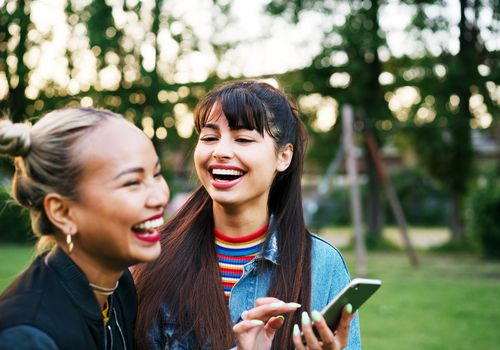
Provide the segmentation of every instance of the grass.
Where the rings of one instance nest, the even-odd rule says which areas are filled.
[[[34,255],[34,249],[32,246],[22,245],[0,244],[0,292],[4,290],[18,274],[21,271],[27,267],[31,261]]]
[[[500,322],[500,262],[486,262],[471,255],[457,254],[442,254],[419,252],[421,263],[418,267],[411,266],[404,252],[375,252],[368,255],[368,277],[379,278],[383,281],[382,288],[360,309],[360,315],[363,349],[374,350],[409,349],[439,350],[446,349],[497,349],[500,342],[500,333],[498,329]],[[0,291],[6,287],[19,271],[26,267],[32,256],[32,248],[24,246],[2,245],[0,249]],[[344,254],[353,278],[355,276],[354,254],[349,251]]]
[[[367,349],[424,349],[428,350],[439,349],[497,349],[500,342],[500,333],[498,329],[500,322],[500,263],[482,261],[470,256],[462,255],[441,255],[420,253],[421,265],[413,268],[403,253],[371,253],[368,257],[369,276],[382,279],[383,283],[381,289],[360,309],[360,316],[363,347]],[[346,255],[347,262],[352,262],[354,258],[350,253]],[[355,267],[350,264],[351,275],[355,275]]]

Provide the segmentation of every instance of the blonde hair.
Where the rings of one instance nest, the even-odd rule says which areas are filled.
[[[78,200],[79,196],[77,190],[83,169],[77,150],[78,141],[86,136],[96,127],[109,118],[122,118],[122,116],[106,110],[87,108],[58,109],[46,115],[30,128],[28,124],[14,124],[5,119],[0,121],[0,155],[14,156],[15,171],[12,183],[12,195],[16,201],[30,211],[32,229],[40,239],[38,245],[40,249],[50,244],[51,238],[58,230],[46,216],[43,202],[45,196],[49,193],[56,193],[69,199]]]

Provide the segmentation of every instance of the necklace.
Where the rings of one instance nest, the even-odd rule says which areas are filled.
[[[113,287],[109,288],[102,287],[97,285],[90,282],[89,283],[90,287],[92,288],[95,293],[108,296],[112,294],[118,288],[119,282],[118,280],[115,285]]]

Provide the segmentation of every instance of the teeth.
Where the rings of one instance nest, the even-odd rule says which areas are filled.
[[[215,175],[228,175],[239,176],[243,175],[243,172],[238,170],[230,169],[212,169],[212,174]]]
[[[134,226],[133,228],[137,230],[154,232],[155,230],[156,229],[162,225],[163,225],[164,221],[163,217],[157,219],[146,221]]]

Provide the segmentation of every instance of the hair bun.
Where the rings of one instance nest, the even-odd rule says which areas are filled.
[[[30,132],[30,128],[27,124],[19,123],[14,124],[8,120],[0,120],[0,154],[4,154],[14,156],[24,156],[29,152],[31,143]]]

